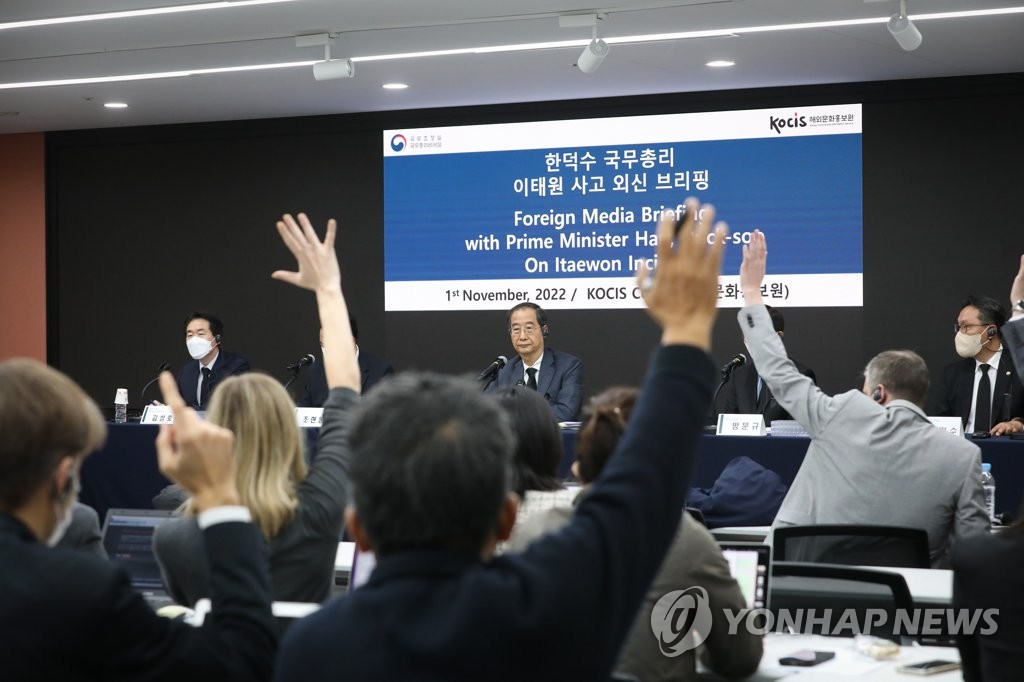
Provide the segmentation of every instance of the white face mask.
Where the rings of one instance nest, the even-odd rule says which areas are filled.
[[[71,491],[67,495],[58,497],[54,502],[54,512],[55,516],[58,520],[46,542],[47,546],[52,548],[59,543],[72,523],[74,503],[78,496],[80,489],[80,485],[76,473],[72,473],[72,484]],[[61,505],[66,505],[62,513],[61,509]]]
[[[955,346],[957,354],[964,358],[974,358],[982,349],[984,344],[983,335],[987,339],[984,333],[975,335],[969,335],[964,332],[957,332],[955,339]]]
[[[186,340],[186,345],[189,353],[192,358],[198,360],[209,354],[213,348],[212,343],[208,340],[199,336],[194,336]]]

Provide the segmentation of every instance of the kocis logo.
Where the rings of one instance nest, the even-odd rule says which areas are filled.
[[[770,115],[770,128],[780,135],[783,128],[801,128],[807,126],[806,117],[794,112],[793,116],[789,118],[781,118]]]
[[[405,147],[407,143],[406,138],[401,134],[397,134],[392,137],[390,144],[393,151],[398,152],[402,151]]]
[[[667,657],[676,657],[687,651],[695,649],[707,639],[712,623],[712,616],[709,605],[707,592],[700,585],[685,589],[669,592],[660,598],[652,610],[650,620],[652,631],[658,642],[661,653]]]

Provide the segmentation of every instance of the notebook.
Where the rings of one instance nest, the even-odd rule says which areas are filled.
[[[135,509],[108,509],[102,533],[104,547],[109,559],[125,570],[129,575],[133,586],[154,610],[175,603],[164,587],[158,563],[152,545],[153,534],[158,526],[174,512],[167,510]]]
[[[749,608],[754,609],[767,608],[769,593],[771,546],[758,543],[720,542],[719,546],[729,565],[731,575],[738,583]]]

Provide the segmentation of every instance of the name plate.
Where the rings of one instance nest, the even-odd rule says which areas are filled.
[[[322,426],[323,420],[323,408],[305,407],[298,407],[296,410],[297,425],[301,428],[318,428]]]
[[[929,417],[929,420],[937,427],[958,437],[964,437],[963,423],[960,417],[950,416],[946,417]]]
[[[717,423],[716,435],[745,436],[766,436],[766,431],[763,414],[720,414]]]
[[[140,423],[143,424],[155,425],[164,424],[174,424],[174,419],[173,412],[169,406],[163,405],[148,405],[144,408]]]

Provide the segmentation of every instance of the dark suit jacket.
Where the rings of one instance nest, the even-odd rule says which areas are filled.
[[[945,368],[943,375],[943,390],[939,397],[934,414],[938,416],[959,416],[965,423],[972,408],[971,400],[977,363],[972,357],[952,363]],[[995,389],[992,402],[992,425],[1016,417],[1024,417],[1024,389],[1014,369],[1011,354],[1004,349],[995,376]]]
[[[294,624],[284,638],[276,676],[281,681],[364,680],[512,680],[607,680],[643,598],[676,532],[711,391],[713,368],[708,354],[691,347],[676,346],[659,349],[628,428],[616,452],[564,529],[536,541],[522,554],[506,554],[485,563],[473,556],[430,550],[401,552],[381,557],[368,583],[343,599],[331,601],[320,611]]]
[[[1024,535],[1010,536],[985,534],[961,540],[953,546],[952,563],[954,572],[953,591],[953,609],[998,609],[998,614],[993,619],[997,626],[996,632],[959,636],[958,642],[963,668],[963,679],[967,682],[1015,682],[1021,679],[1021,671],[1024,666]],[[979,627],[986,628],[990,625],[981,617]]]
[[[321,358],[308,368],[307,381],[302,394],[296,402],[298,407],[322,407],[327,398],[329,393],[327,385],[324,366]],[[360,393],[364,394],[374,385],[387,376],[394,373],[394,369],[386,360],[364,351],[360,348],[358,363],[362,374],[361,389]]]
[[[545,346],[539,377],[538,390],[548,402],[557,421],[572,421],[578,419],[583,396],[583,374],[581,361],[576,357]],[[487,387],[486,392],[514,386],[523,380],[524,374],[523,360],[518,356],[499,371],[496,379]]]
[[[791,415],[779,405],[769,390],[765,396],[765,402],[762,409],[758,409],[757,392],[757,381],[758,373],[755,364],[751,361],[736,369],[723,392],[725,396],[724,408],[720,411],[727,414],[751,414],[764,413],[766,425],[770,425],[772,420],[788,420],[792,419]],[[816,374],[812,370],[793,358],[790,358],[800,373],[810,378],[816,385]],[[767,391],[767,386],[763,385],[762,391]]]
[[[97,512],[93,508],[79,502],[75,502],[72,509],[72,520],[64,535],[57,544],[57,548],[80,550],[95,554],[105,559],[107,555],[103,546],[101,530]]]
[[[1004,340],[1004,345],[1009,352],[1015,364],[1016,371],[1019,376],[1024,375],[1024,318],[1009,322],[1001,328],[1001,334]]]
[[[157,616],[130,584],[128,574],[100,557],[77,551],[47,548],[36,540],[27,527],[14,517],[0,512],[0,632],[0,668],[4,680],[32,681],[73,680],[168,680],[174,682],[206,680],[259,680],[271,677],[275,648],[275,628],[270,612],[269,581],[258,530],[251,524],[222,522],[203,531],[214,576],[213,614],[202,629]]]
[[[212,368],[210,395],[220,381],[228,377],[250,371],[249,361],[228,351],[221,349]],[[208,405],[198,405],[196,397],[198,383],[200,372],[200,361],[192,360],[183,367],[178,374],[177,381],[179,391],[188,404],[197,409],[207,409]]]

